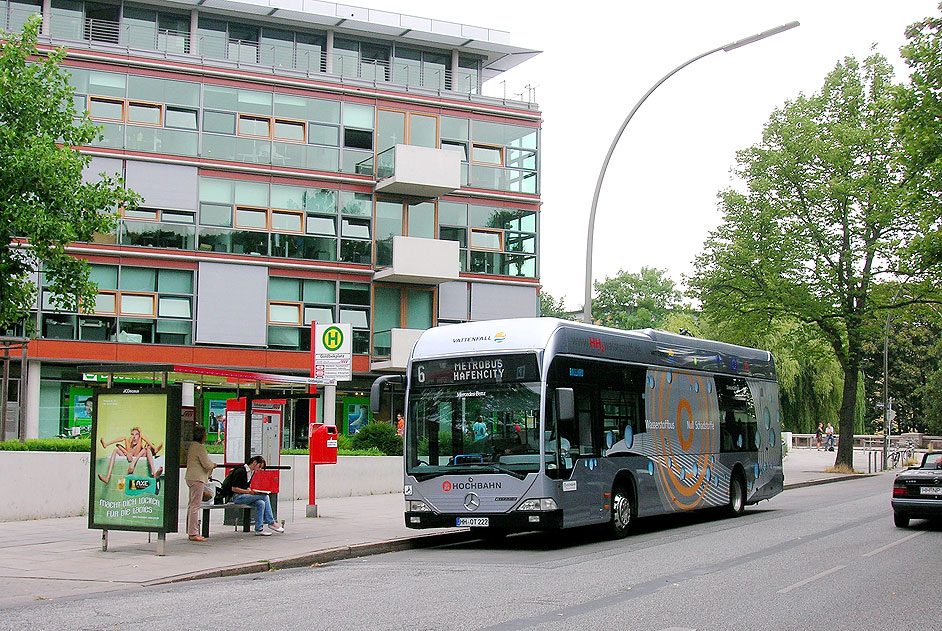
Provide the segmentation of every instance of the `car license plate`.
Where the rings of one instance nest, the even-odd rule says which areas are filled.
[[[456,518],[456,525],[459,527],[489,527],[489,518],[485,517],[470,517],[468,518]]]
[[[942,496],[942,486],[933,486],[935,487],[922,486],[920,489],[920,494],[925,495]]]

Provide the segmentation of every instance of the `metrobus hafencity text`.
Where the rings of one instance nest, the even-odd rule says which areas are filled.
[[[478,526],[492,533],[608,524],[615,536],[626,536],[635,518],[725,505],[736,516],[748,505],[774,496],[783,490],[778,393],[773,357],[765,351],[652,330],[623,331],[549,318],[531,318],[467,323],[433,328],[421,334],[408,363],[406,376],[383,376],[375,382],[370,396],[377,410],[384,382],[406,383],[406,419],[404,436],[406,523],[411,528]]]

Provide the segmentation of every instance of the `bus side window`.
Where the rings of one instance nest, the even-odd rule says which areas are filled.
[[[720,435],[721,440],[720,447],[721,452],[755,451],[755,438],[757,423],[752,395],[747,383],[744,379],[716,376],[715,381],[721,420]]]

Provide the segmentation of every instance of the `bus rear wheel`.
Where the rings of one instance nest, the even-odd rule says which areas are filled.
[[[629,489],[623,485],[616,486],[612,494],[610,532],[614,538],[624,538],[630,534],[631,527],[634,516],[634,507]]]
[[[741,475],[734,475],[730,482],[729,497],[729,502],[727,506],[727,511],[731,517],[736,517],[742,515],[745,509],[745,490],[743,481]]]

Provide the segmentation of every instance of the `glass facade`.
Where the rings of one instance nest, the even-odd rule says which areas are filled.
[[[371,283],[338,278],[288,277],[289,267],[309,265],[314,276],[323,265],[381,268],[392,263],[392,240],[396,235],[458,241],[461,272],[526,279],[538,278],[538,217],[539,127],[511,114],[474,114],[446,99],[434,109],[395,98],[396,88],[387,98],[200,76],[184,72],[112,71],[67,60],[77,110],[85,110],[102,131],[94,147],[135,153],[108,155],[110,160],[154,160],[171,164],[199,165],[194,202],[180,206],[144,203],[140,208],[122,210],[115,233],[95,235],[95,244],[120,247],[131,256],[143,249],[178,252],[191,270],[95,263],[92,276],[100,286],[95,302],[82,312],[61,312],[44,287],[36,304],[35,322],[43,338],[152,344],[194,345],[198,308],[197,257],[253,257],[269,268],[267,343],[273,349],[309,351],[309,323],[349,322],[354,326],[355,352],[389,356],[392,328],[425,329],[437,323],[437,289]],[[201,58],[208,67],[222,62],[235,73],[262,66],[293,77],[297,72],[339,75],[345,79],[427,90],[480,93],[482,58],[393,41],[384,42],[337,35],[329,52],[326,32],[281,27],[213,15],[200,9],[193,25],[191,13],[155,3],[99,3],[76,0],[50,0],[48,30],[54,41],[83,40]],[[378,155],[399,143],[459,152],[463,202],[372,194]],[[0,0],[0,26],[16,31],[30,14],[42,12],[42,0]],[[473,201],[476,188],[508,201]]]

